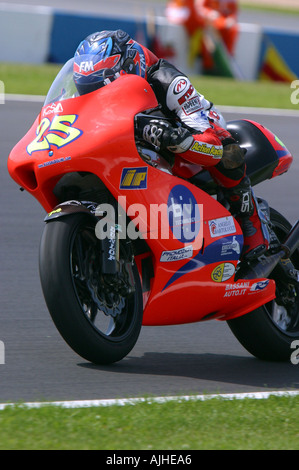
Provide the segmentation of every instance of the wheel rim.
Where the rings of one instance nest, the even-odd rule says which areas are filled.
[[[294,329],[294,334],[298,333],[297,324],[298,322],[297,315],[292,315],[289,309],[282,305],[280,305],[275,302],[273,302],[272,308],[270,313],[272,320],[277,326],[281,330],[287,333],[291,333]]]
[[[269,276],[276,281],[276,299],[264,306],[265,310],[273,323],[281,332],[290,337],[298,337],[299,331],[299,283],[293,284],[286,284],[280,276],[275,275],[275,269],[273,275]],[[276,219],[273,223],[273,229],[280,241],[284,240],[288,232],[288,228]],[[295,268],[298,269],[299,265],[299,254],[297,250],[292,256],[291,260]]]
[[[120,248],[120,262],[121,266],[120,273],[117,277],[112,275],[104,275],[101,272],[101,244],[95,234],[95,228],[93,224],[81,225],[74,231],[71,246],[71,273],[74,287],[82,312],[95,330],[102,336],[107,338],[111,341],[121,341],[130,334],[136,313],[134,291],[129,284],[127,268],[129,261],[125,259],[125,246],[122,244]],[[128,294],[129,289],[132,291]]]

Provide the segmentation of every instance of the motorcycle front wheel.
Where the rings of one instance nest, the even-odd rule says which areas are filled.
[[[131,253],[130,243],[125,240],[121,240],[120,247],[119,272],[114,275],[103,273],[101,269],[101,241],[96,237],[95,228],[96,220],[87,214],[77,213],[51,220],[46,225],[41,239],[39,259],[41,284],[46,303],[51,316],[60,334],[71,348],[84,359],[96,364],[110,364],[121,360],[132,350],[139,336],[142,324],[143,311],[142,296],[139,274]]]
[[[293,361],[298,364],[299,360],[296,351],[299,353],[299,282],[295,283],[288,283],[275,269],[269,277],[275,280],[276,286],[276,299],[268,303],[252,312],[238,318],[228,321],[229,326],[234,335],[247,351],[261,360],[276,361]],[[273,229],[280,242],[284,241],[291,228],[291,224],[278,212],[271,208],[270,211],[270,217]],[[299,270],[299,250],[296,250],[292,256],[291,260],[295,269]]]

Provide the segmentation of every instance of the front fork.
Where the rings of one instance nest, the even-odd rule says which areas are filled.
[[[119,273],[120,269],[119,243],[118,232],[115,227],[115,223],[111,222],[112,223],[107,222],[107,231],[104,233],[102,225],[98,223],[96,227],[96,234],[97,238],[101,240],[101,269],[104,274],[115,274]]]
[[[57,218],[66,217],[75,213],[84,213],[97,220],[95,227],[95,234],[101,243],[99,265],[107,283],[111,285],[111,289],[123,295],[125,293],[129,294],[135,290],[133,271],[134,257],[131,249],[128,245],[124,255],[120,255],[120,236],[122,228],[118,225],[114,215],[116,211],[113,212],[113,206],[109,204],[100,204],[90,201],[69,200],[61,203],[54,208],[45,218],[45,223]],[[111,214],[108,213],[111,209]]]
[[[112,290],[116,291],[124,296],[129,295],[135,290],[135,284],[133,272],[134,258],[133,254],[130,249],[125,258],[121,256],[120,249],[120,242],[122,231],[122,226],[117,223],[118,221],[111,218],[103,219],[107,214],[103,211],[101,206],[98,206],[95,212],[96,217],[98,217],[99,221],[96,225],[95,231],[97,238],[101,240],[101,271],[105,278],[111,285]],[[127,243],[125,239],[123,243]]]

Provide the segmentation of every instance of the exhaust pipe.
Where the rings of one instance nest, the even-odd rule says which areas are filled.
[[[289,258],[295,251],[299,246],[299,220],[297,220],[297,221],[292,228],[287,237],[285,241],[281,246],[283,250],[284,250],[286,254],[285,258]]]
[[[254,263],[245,265],[239,269],[236,275],[236,280],[240,279],[244,279],[267,278],[271,273],[279,262],[283,259],[288,259],[295,251],[299,246],[299,220],[298,219],[290,231],[279,252],[269,256],[261,258],[260,260],[256,260]]]

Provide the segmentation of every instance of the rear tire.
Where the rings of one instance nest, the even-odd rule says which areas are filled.
[[[138,271],[130,252],[130,244],[121,239],[120,252],[120,261],[122,266],[119,276],[105,275],[101,272],[101,241],[95,236],[95,229],[96,219],[87,214],[77,213],[68,216],[55,219],[47,223],[42,236],[40,248],[40,275],[43,292],[49,312],[58,330],[64,339],[75,352],[85,359],[96,364],[111,364],[124,358],[133,348],[139,336],[143,314],[141,286]],[[132,280],[128,281],[130,274],[133,279],[133,287]]]
[[[299,283],[294,286],[286,284],[280,276],[274,270],[269,277],[276,281],[276,299],[268,303],[254,311],[238,318],[228,321],[229,326],[234,335],[247,351],[259,359],[273,361],[289,361],[299,338]],[[290,223],[278,212],[274,209],[270,209],[270,218],[273,225],[273,229],[280,241],[284,240],[291,227]],[[295,250],[297,251],[292,255],[291,260],[295,268],[299,270],[299,250]]]

